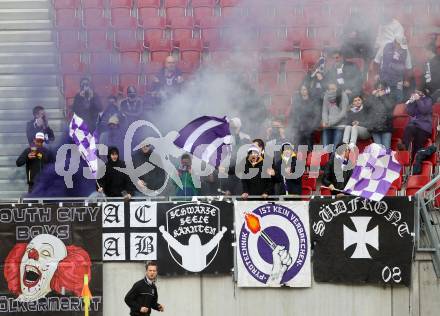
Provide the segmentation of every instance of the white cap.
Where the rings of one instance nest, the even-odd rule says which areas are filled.
[[[254,151],[258,153],[260,153],[260,149],[259,148],[255,146],[251,146],[248,150],[247,152],[249,153],[250,152]]]
[[[40,132],[38,132],[37,134],[36,132],[35,139],[43,140],[43,141],[45,140],[45,136],[44,133]]]

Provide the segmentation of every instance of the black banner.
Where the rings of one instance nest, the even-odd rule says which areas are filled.
[[[158,249],[159,273],[166,274],[209,273],[230,273],[233,266],[233,250],[232,245],[233,239],[232,235],[234,211],[233,204],[225,202],[213,202],[209,203],[197,202],[189,202],[185,203],[158,203]]]
[[[382,201],[377,202],[358,197],[345,197],[336,199],[326,198],[315,198],[310,201],[310,217],[312,236],[312,246],[314,243],[314,250],[312,260],[315,281],[322,282],[364,283],[399,284],[409,286],[411,281],[411,266],[413,249],[414,203],[407,197],[386,197]]]
[[[103,305],[102,285],[101,216],[101,208],[95,204],[64,203],[64,204],[15,204],[0,205],[0,238],[1,242],[0,253],[0,314],[17,315],[84,315],[84,305],[81,295],[86,288],[85,283],[85,274],[88,280],[88,287],[92,296],[89,309],[92,315],[102,315]]]

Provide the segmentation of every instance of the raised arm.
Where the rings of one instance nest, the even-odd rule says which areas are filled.
[[[184,246],[179,242],[165,230],[163,225],[159,227],[159,231],[162,233],[163,237],[171,247],[179,253],[179,249]]]

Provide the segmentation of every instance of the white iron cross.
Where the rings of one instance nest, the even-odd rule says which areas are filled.
[[[379,250],[379,241],[378,237],[379,233],[378,230],[378,226],[369,231],[367,231],[368,224],[372,217],[350,217],[355,226],[356,231],[352,231],[351,229],[343,225],[344,251],[351,245],[356,244],[356,247],[354,252],[350,258],[363,258],[372,259],[366,246],[368,244],[375,248],[377,250]]]

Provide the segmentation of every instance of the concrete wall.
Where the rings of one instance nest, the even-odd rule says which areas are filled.
[[[410,290],[404,287],[394,288],[367,285],[361,286],[338,285],[319,283],[313,283],[311,288],[305,289],[247,289],[237,288],[232,280],[232,276],[210,277],[191,276],[170,278],[160,277],[157,284],[159,293],[159,302],[165,306],[164,316],[226,316],[241,315],[264,316],[293,315],[308,316],[408,316],[440,316],[440,281],[436,278],[431,261],[419,260],[413,264],[413,284]],[[104,316],[120,316],[129,315],[129,310],[125,304],[123,299],[133,283],[143,277],[144,271],[144,265],[135,263],[104,263]]]

